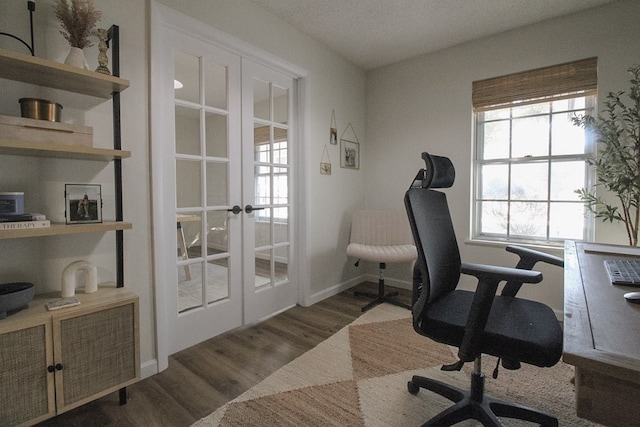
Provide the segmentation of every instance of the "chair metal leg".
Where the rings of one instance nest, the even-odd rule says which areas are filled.
[[[362,312],[365,312],[371,308],[381,303],[385,302],[411,310],[411,306],[398,301],[394,297],[398,296],[398,292],[396,291],[385,294],[384,281],[384,271],[386,267],[386,263],[380,263],[380,274],[378,284],[378,295],[366,292],[360,292],[358,291],[354,292],[354,296],[372,298],[374,299],[362,308]]]
[[[471,377],[471,387],[469,391],[463,390],[439,381],[415,375],[408,384],[408,391],[412,394],[417,394],[420,388],[424,388],[442,396],[456,403],[426,422],[422,426],[433,427],[439,427],[450,426],[465,420],[474,419],[480,422],[487,427],[500,427],[504,426],[497,417],[513,418],[533,422],[546,427],[558,427],[558,422],[557,418],[535,409],[518,404],[494,399],[484,394],[484,375],[479,371],[480,361],[476,358],[476,367]]]

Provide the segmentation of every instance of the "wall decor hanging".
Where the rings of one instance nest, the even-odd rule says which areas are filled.
[[[323,175],[331,175],[331,164],[327,147],[325,143],[323,150],[323,152],[320,165],[320,173]],[[326,156],[326,163],[325,160],[325,154]]]
[[[330,127],[330,144],[335,145],[337,145],[337,124],[334,110],[332,110],[332,113]]]
[[[347,127],[341,136],[340,141],[340,156],[341,154],[340,166],[343,168],[354,169],[359,169],[360,165],[360,158],[359,147],[360,143],[351,123],[349,123]],[[355,141],[349,140],[344,138],[344,135],[349,128],[352,130]]]

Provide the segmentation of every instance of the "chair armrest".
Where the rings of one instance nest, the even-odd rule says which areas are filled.
[[[519,246],[507,246],[506,249],[509,252],[519,255],[521,260],[532,261],[534,264],[539,261],[554,265],[561,267],[564,267],[564,262],[563,258],[552,255],[539,251]],[[515,268],[521,268],[520,266]]]
[[[554,265],[561,267],[564,267],[564,261],[562,258],[539,251],[519,246],[506,246],[507,251],[518,255],[521,258],[515,268],[521,269],[532,270],[535,265],[539,261]],[[503,289],[501,295],[515,297],[521,287],[522,283],[515,280],[510,280]]]
[[[502,281],[518,281],[524,283],[538,283],[542,281],[542,273],[536,271],[519,269],[515,268],[497,266],[480,264],[462,263],[461,266],[461,273],[477,277],[482,282],[483,280],[496,281],[496,284]]]
[[[481,337],[487,322],[498,286],[501,281],[516,281],[520,283],[538,283],[542,281],[542,273],[536,271],[488,265],[462,263],[460,272],[478,278],[478,283],[466,323],[464,335],[458,353],[460,360],[467,362],[474,360],[477,355]]]

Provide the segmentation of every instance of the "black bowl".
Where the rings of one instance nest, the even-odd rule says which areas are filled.
[[[23,282],[14,282],[12,283],[0,284],[0,319],[4,319],[8,315],[12,314],[28,307],[29,302],[33,299],[35,289],[33,283]]]

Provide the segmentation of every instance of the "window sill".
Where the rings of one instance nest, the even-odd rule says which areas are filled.
[[[558,244],[553,244],[549,243],[547,244],[528,242],[504,241],[473,239],[465,239],[465,244],[475,246],[479,246],[501,248],[503,249],[507,246],[519,246],[541,251],[550,252],[554,255],[563,256],[564,252],[564,242],[558,242]]]

